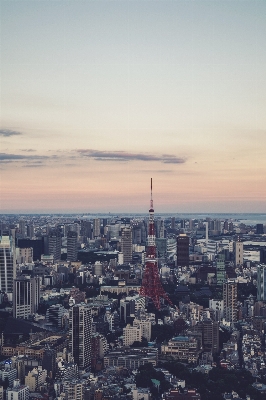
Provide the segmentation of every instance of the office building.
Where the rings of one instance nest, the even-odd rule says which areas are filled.
[[[214,354],[219,352],[219,322],[217,321],[213,321],[213,320],[209,318],[205,318],[201,321],[197,323],[195,331],[203,333],[202,334],[202,338],[203,350],[206,352],[210,352]]]
[[[257,224],[256,227],[256,234],[264,234],[264,228],[263,224]]]
[[[48,254],[54,256],[54,260],[56,261],[61,259],[61,234],[59,230],[60,229],[54,229],[52,230],[51,230],[48,236]]]
[[[16,275],[16,264],[15,247],[13,238],[8,236],[1,236],[0,239],[0,291],[6,293],[11,295],[13,291],[13,280]]]
[[[49,307],[46,312],[46,319],[48,322],[53,324],[53,325],[58,327],[61,328],[63,327],[63,317],[66,312],[66,309],[60,304],[54,304]]]
[[[6,399],[9,400],[28,400],[29,398],[29,390],[28,386],[24,385],[21,385],[19,379],[15,379],[14,382],[13,386],[11,389],[10,386],[7,390],[7,394]]]
[[[260,301],[265,301],[266,299],[266,264],[259,264],[257,268],[257,300]]]
[[[16,251],[16,256],[17,262],[18,264],[27,263],[32,263],[33,261],[33,248],[31,247],[29,248],[17,248]]]
[[[81,226],[80,235],[84,238],[92,239],[92,226],[91,222],[86,220],[82,220],[81,222]]]
[[[99,237],[100,236],[100,232],[101,222],[99,218],[95,218],[97,219],[93,219],[93,235],[94,239],[95,237]]]
[[[80,400],[84,400],[85,384],[84,379],[83,381],[79,380],[71,380],[67,381],[64,381],[63,384],[63,389],[66,394],[67,394],[66,399],[67,400],[73,400],[71,399]]]
[[[74,362],[78,365],[79,369],[85,369],[91,366],[91,333],[92,329],[91,322],[91,310],[88,306],[83,303],[83,304],[74,305],[69,311],[69,332],[70,340],[69,338],[70,351],[73,358]]]
[[[216,281],[217,285],[222,286],[226,279],[225,268],[225,258],[224,254],[218,254],[218,256],[216,262]]]
[[[122,228],[121,245],[121,251],[123,255],[123,263],[128,263],[132,262],[132,232],[131,228]]]
[[[19,233],[21,238],[25,238],[26,236],[26,225],[25,221],[21,219],[20,221],[19,219]]]
[[[41,260],[41,255],[44,254],[45,254],[44,243],[44,237],[37,239],[18,239],[17,242],[17,247],[22,249],[27,248],[32,248],[33,250],[33,261]],[[46,254],[48,254],[48,237],[47,240],[47,250]]]
[[[29,371],[27,376],[25,376],[25,385],[29,387],[30,392],[37,392],[40,390],[40,386],[44,384],[46,380],[47,376],[47,370],[44,369],[40,366],[33,368],[32,371]]]
[[[237,320],[237,283],[228,281],[223,284],[223,292],[224,312],[224,317],[227,322],[236,322]]]
[[[266,264],[266,247],[261,247],[260,250],[260,263],[265,264]]]
[[[77,259],[77,232],[73,231],[69,231],[67,234],[67,260],[70,261],[76,261]]]
[[[235,261],[235,265],[243,265],[243,242],[237,241],[234,244],[234,249]]]
[[[213,309],[213,316],[216,321],[221,321],[223,317],[224,311],[224,305],[223,300],[215,299],[210,299],[209,302],[209,307],[212,311]]]
[[[13,318],[22,318],[27,319],[31,315],[37,312],[38,307],[40,299],[40,281],[38,277],[27,279],[29,278],[23,277],[19,277],[14,280],[13,293]]]
[[[171,220],[171,229],[173,229],[174,231],[175,227],[175,217],[172,217]]]
[[[131,346],[135,341],[140,342],[141,342],[143,334],[142,328],[143,327],[139,325],[137,326],[132,326],[128,324],[124,329],[123,327],[123,346]]]
[[[28,224],[27,227],[27,237],[31,239],[33,239],[35,234],[34,233],[34,225],[32,224]]]
[[[180,234],[177,238],[177,267],[181,267],[188,266],[189,264],[189,237],[185,234]]]

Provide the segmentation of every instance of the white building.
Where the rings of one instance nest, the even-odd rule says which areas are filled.
[[[22,385],[20,385],[20,381],[17,379],[16,379],[12,388],[8,388],[7,391],[7,400],[28,400],[29,398],[29,390],[28,386]]]
[[[218,300],[212,299],[210,300],[209,301],[209,308],[215,311],[215,320],[217,321],[221,321],[224,315],[224,301],[222,300]]]
[[[123,344],[124,346],[128,346],[132,345],[135,341],[137,341],[141,342],[143,334],[142,330],[142,326],[134,326],[128,325],[124,328],[123,329]]]
[[[142,331],[142,336],[148,340],[146,341],[150,341],[151,339],[151,321],[142,319],[141,320],[135,319],[134,319],[133,323],[133,327],[141,327]]]

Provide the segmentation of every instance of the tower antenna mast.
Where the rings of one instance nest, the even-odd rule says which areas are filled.
[[[163,288],[160,280],[157,261],[156,254],[155,229],[154,222],[154,214],[152,192],[152,177],[151,180],[151,194],[149,214],[148,232],[146,252],[145,269],[142,282],[142,285],[140,289],[140,294],[147,298],[151,299],[155,306],[159,311],[161,303],[161,298],[165,299],[169,304],[173,305],[171,301],[165,292]]]

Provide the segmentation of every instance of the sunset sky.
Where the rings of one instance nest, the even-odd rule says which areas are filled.
[[[153,192],[155,212],[265,212],[266,184],[266,0],[139,0],[94,0],[32,0],[2,1],[0,21],[1,34],[0,169],[0,212],[146,212],[149,206],[150,178],[153,178]]]

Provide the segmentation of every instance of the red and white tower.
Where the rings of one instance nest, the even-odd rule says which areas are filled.
[[[165,292],[163,288],[160,280],[157,262],[156,255],[155,233],[154,218],[154,214],[152,194],[152,177],[151,179],[151,196],[149,214],[148,238],[147,242],[146,253],[145,269],[142,282],[142,285],[140,289],[140,294],[151,299],[158,310],[160,309],[160,299],[163,298],[173,305],[171,301]]]

